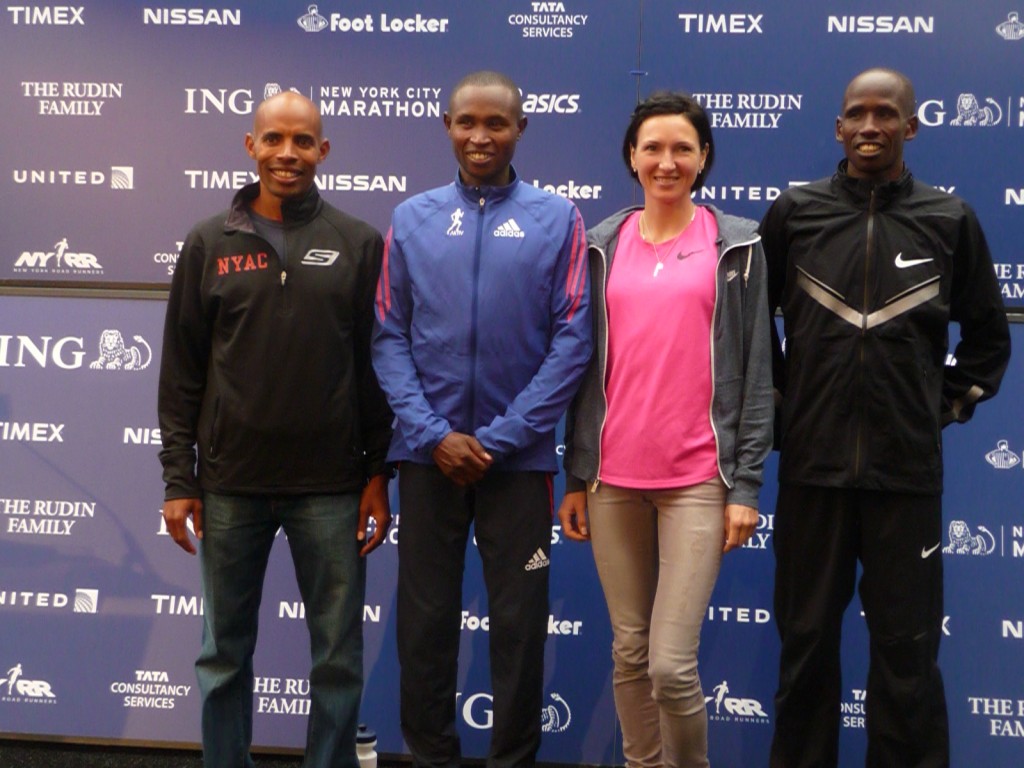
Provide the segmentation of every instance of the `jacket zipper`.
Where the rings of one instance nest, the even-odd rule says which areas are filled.
[[[715,299],[709,332],[709,338],[711,385],[711,397],[709,403],[709,420],[716,446],[716,465],[719,475],[726,487],[731,489],[732,485],[726,477],[721,465],[721,455],[720,440],[713,414],[716,391],[715,386],[716,373],[715,368],[715,349],[714,336],[716,323],[720,310],[719,274],[726,255],[729,251],[745,246],[750,250],[755,240],[744,243],[735,243],[723,249],[724,239],[719,239],[718,243],[720,251],[716,265],[715,276]],[[742,275],[737,271],[737,278],[741,278],[745,284],[749,277],[750,263],[751,254],[748,249],[748,258],[747,265]]]
[[[288,257],[277,254],[281,267],[280,280],[280,284],[282,291],[282,308],[285,313],[288,310],[287,301],[288,294],[284,292],[285,290],[287,279],[287,269],[288,267],[286,259]],[[287,233],[285,233],[285,250],[287,254]]]
[[[599,372],[601,382],[600,387],[603,403],[602,419],[599,428],[597,444],[597,465],[595,477],[590,486],[590,492],[595,493],[600,485],[601,455],[601,445],[604,429],[607,419],[608,406],[605,382],[608,352],[608,315],[606,294],[608,277],[608,267],[606,251],[602,248],[594,245],[594,250],[600,255],[603,268],[602,290],[604,297],[601,302],[603,314],[603,326],[605,330],[603,345],[603,352],[601,368]]]
[[[470,357],[469,389],[470,397],[470,419],[466,429],[472,431],[476,422],[476,377],[478,342],[477,334],[478,328],[479,282],[482,243],[484,226],[485,198],[481,195],[478,200],[478,215],[473,266],[473,278],[471,304]]]
[[[876,194],[876,190],[872,188],[869,199],[868,219],[867,224],[862,307],[861,335],[858,353],[858,388],[863,394],[864,380],[865,354],[869,291],[869,278],[871,271],[871,263],[874,255],[873,240]],[[862,471],[862,453],[864,396],[859,401],[855,448],[854,481],[859,482]]]

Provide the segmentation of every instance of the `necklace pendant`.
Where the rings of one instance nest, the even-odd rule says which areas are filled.
[[[656,265],[653,272],[653,277],[657,277],[659,273],[662,269],[664,265],[660,262],[656,264]]]

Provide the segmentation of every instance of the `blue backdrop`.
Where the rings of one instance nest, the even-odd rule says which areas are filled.
[[[451,84],[472,68],[508,72],[521,86],[530,124],[515,158],[520,177],[573,199],[591,225],[637,197],[618,155],[623,130],[637,96],[666,86],[696,93],[712,115],[719,158],[700,201],[757,219],[785,187],[829,174],[842,153],[832,134],[843,88],[856,71],[877,64],[899,67],[916,82],[921,127],[906,156],[917,176],[969,199],[986,229],[1007,306],[1024,308],[1024,253],[1018,243],[1024,203],[1024,28],[1011,5],[987,0],[964,6],[952,0],[709,3],[690,0],[569,0],[565,2],[404,0],[151,5],[82,0],[83,5],[4,5],[0,13],[4,141],[0,142],[0,649],[0,734],[183,744],[198,741],[198,698],[191,664],[199,645],[201,605],[196,562],[174,546],[162,527],[155,396],[164,293],[185,234],[195,221],[223,207],[255,170],[241,143],[258,101],[279,89],[297,89],[319,104],[333,149],[316,179],[326,199],[384,230],[394,205],[411,194],[449,181],[456,170],[440,120]],[[1002,394],[967,425],[946,430],[947,618],[943,654],[956,766],[1024,764],[1024,520],[1016,507],[1022,497],[1021,362],[1014,358]],[[763,765],[772,728],[778,649],[771,606],[774,468],[769,464],[760,525],[751,545],[727,557],[705,623],[701,655],[713,765]],[[554,525],[542,761],[609,765],[622,760],[610,688],[610,629],[588,546],[566,543]],[[255,741],[268,747],[301,747],[308,704],[308,644],[286,546],[277,546],[268,575],[257,664]],[[395,541],[401,514],[384,547],[372,556],[364,617],[367,681],[362,715],[378,733],[380,752],[401,753],[394,640]],[[484,756],[490,729],[486,604],[478,560],[468,559],[458,709],[466,756]],[[862,764],[866,634],[856,602],[845,626],[842,766]],[[119,333],[132,362],[118,371],[102,368],[101,337]]]

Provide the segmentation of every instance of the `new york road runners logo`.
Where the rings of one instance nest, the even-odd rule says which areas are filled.
[[[23,251],[15,262],[13,269],[17,273],[91,274],[103,274],[103,268],[94,254],[85,252],[74,252],[69,249],[69,240],[65,237],[53,245],[53,251]]]
[[[714,696],[705,696],[705,703],[711,707],[708,717],[709,721],[768,724],[768,717],[761,702],[752,698],[729,697],[730,687],[725,679],[712,689]]]
[[[19,662],[7,670],[5,678],[0,678],[0,701],[9,702],[46,703],[55,703],[56,695],[52,690],[51,684],[45,680],[29,679],[24,676],[22,664]]]

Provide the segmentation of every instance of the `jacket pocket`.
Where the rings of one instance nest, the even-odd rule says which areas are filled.
[[[218,433],[220,418],[220,399],[218,398],[214,401],[213,408],[213,416],[211,420],[208,444],[209,448],[208,451],[210,458],[216,457],[218,449]]]

